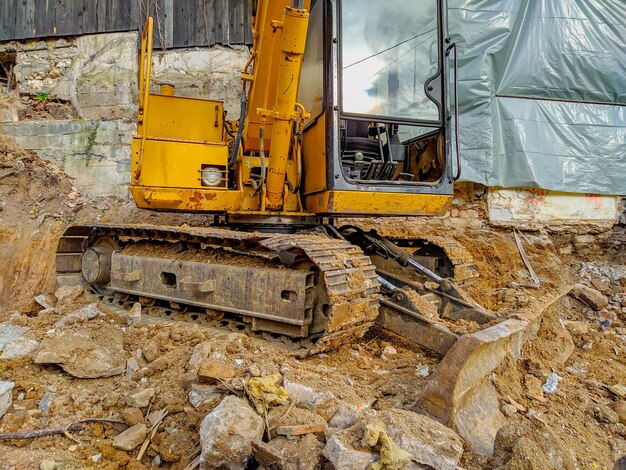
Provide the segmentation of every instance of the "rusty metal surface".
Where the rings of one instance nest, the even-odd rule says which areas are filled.
[[[459,337],[443,325],[421,318],[416,314],[389,301],[383,300],[381,304],[380,314],[376,321],[377,325],[424,347],[442,356],[444,356]]]
[[[291,325],[306,326],[312,323],[312,302],[307,295],[309,273],[302,271],[256,267],[234,266],[220,263],[185,261],[172,258],[159,258],[144,256],[129,255],[123,250],[113,254],[112,263],[111,289],[117,292],[147,297],[201,307],[248,316],[283,322]],[[163,278],[163,273],[170,275],[170,281]],[[141,276],[131,277],[134,272],[141,272]],[[304,329],[304,336],[308,336],[308,329]],[[292,292],[291,296],[283,294]]]
[[[271,258],[289,259],[280,254],[292,254],[315,265],[320,272],[323,279],[328,300],[326,331],[308,351],[309,355],[336,348],[361,337],[373,324],[378,315],[379,299],[379,288],[375,268],[368,257],[357,247],[343,240],[337,240],[314,234],[302,233],[281,235],[252,232],[241,232],[220,228],[172,227],[143,224],[120,225],[114,224],[98,224],[91,226],[75,226],[68,228],[58,246],[65,248],[70,245],[68,238],[72,238],[71,246],[85,248],[98,237],[110,236],[128,240],[164,241],[175,242],[180,241],[229,249],[235,252],[266,259]],[[62,264],[57,263],[57,276],[62,277],[68,273]],[[122,282],[130,273],[119,273]],[[83,253],[76,251],[73,255],[75,259]],[[130,274],[141,270],[133,269]],[[265,323],[257,322],[258,327]],[[192,278],[190,282],[200,281]],[[133,280],[139,276],[132,275]],[[82,242],[76,241],[82,237]]]

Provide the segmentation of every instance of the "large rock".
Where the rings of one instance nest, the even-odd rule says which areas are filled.
[[[367,426],[376,425],[381,427],[398,447],[410,455],[411,460],[404,468],[408,470],[414,469],[431,468],[438,470],[455,470],[463,452],[463,441],[454,431],[424,415],[417,414],[406,410],[390,409],[376,413],[369,412],[355,425],[332,436],[326,446],[326,454],[337,470],[347,470],[368,469],[371,464],[380,460],[377,449],[365,446],[364,437]]]
[[[512,424],[502,427],[498,433],[496,438],[494,454],[489,468],[497,468],[503,470],[533,469],[573,470],[578,468],[575,457],[570,446],[551,433],[545,425],[531,421],[520,424]]]
[[[0,351],[2,351],[6,345],[8,343],[15,340],[25,333],[28,329],[28,328],[12,325],[5,322],[0,324]]]
[[[79,284],[80,285],[70,285],[61,287],[55,292],[55,296],[57,300],[57,304],[62,305],[74,301],[77,297],[81,295],[83,291],[83,286]]]
[[[82,322],[86,321],[91,320],[99,316],[105,316],[98,308],[96,304],[92,303],[82,308],[67,315],[63,318],[58,321],[54,324],[54,328],[59,328],[69,324]]]
[[[360,443],[365,430],[357,429],[356,426],[332,435],[328,440],[325,447],[325,454],[336,470],[368,470],[379,458],[368,449],[361,448]]]
[[[131,451],[144,442],[147,435],[148,430],[146,425],[142,423],[133,426],[127,429],[115,437],[111,445],[116,449],[126,451]]]
[[[595,289],[589,287],[581,284],[577,284],[571,289],[570,295],[580,301],[597,311],[607,307],[609,303],[607,297]]]
[[[263,438],[264,426],[263,419],[242,399],[232,396],[228,396],[210,413],[204,419],[200,428],[200,439],[202,448],[201,461],[201,468],[208,469],[224,467],[233,470],[240,470],[244,469],[248,460],[252,454],[252,442]]]
[[[12,404],[12,391],[14,386],[13,382],[4,381],[0,381],[0,418],[2,418]]]
[[[0,355],[0,359],[16,359],[29,356],[38,348],[39,344],[36,340],[22,336],[8,343],[7,343],[2,351],[2,355]]]
[[[280,470],[315,470],[320,468],[321,455],[324,445],[312,434],[307,434],[301,438],[291,439],[282,436],[270,441],[269,446],[278,454],[283,458],[275,465]]]
[[[58,364],[70,375],[80,378],[91,378],[108,377],[121,374],[125,368],[127,355],[123,347],[122,335],[119,329],[105,323],[72,325],[51,333],[41,342],[41,346],[35,358],[35,363],[42,364]]]
[[[328,421],[330,427],[333,427],[345,429],[355,424],[362,413],[371,407],[371,402],[367,402],[356,404],[349,403],[339,399],[330,391],[319,391],[307,385],[285,378],[284,385],[290,400],[300,407],[314,410],[322,416]]]

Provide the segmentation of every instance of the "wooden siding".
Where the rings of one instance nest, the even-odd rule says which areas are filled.
[[[133,31],[141,28],[147,16],[146,4],[150,14],[156,18],[155,47],[160,47],[162,39],[166,48],[200,46],[219,44],[226,45],[251,44],[252,39],[250,27],[249,0],[0,0],[0,41],[16,40],[122,31]]]

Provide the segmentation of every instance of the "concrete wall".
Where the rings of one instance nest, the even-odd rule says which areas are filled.
[[[616,222],[620,215],[622,210],[620,203],[621,198],[617,196],[603,196],[599,195],[567,193],[525,188],[511,189],[490,188],[488,196],[489,214],[490,222],[497,225],[518,227],[542,225],[562,225],[579,224],[612,225]]]
[[[136,126],[139,50],[138,34],[133,32],[90,35],[68,38],[0,44],[0,53],[15,53],[15,76],[22,101],[21,106],[28,106],[34,102],[37,96],[71,103],[79,119],[55,119],[50,116],[40,120],[25,119],[15,122],[15,113],[0,113],[0,132],[13,136],[25,148],[34,150],[44,158],[62,166],[70,176],[77,178],[77,185],[84,192],[91,195],[127,195],[130,166],[130,144]],[[201,48],[154,51],[152,89],[157,90],[157,82],[166,81],[174,84],[178,95],[198,98],[224,99],[229,119],[237,119],[239,114],[240,73],[250,54],[246,46],[230,47],[215,46],[210,48]]]

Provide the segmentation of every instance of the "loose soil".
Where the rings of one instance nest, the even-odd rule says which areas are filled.
[[[44,458],[64,463],[65,468],[153,468],[159,458],[163,468],[184,469],[197,456],[199,424],[227,393],[243,393],[235,386],[221,386],[217,395],[194,408],[188,399],[196,378],[190,358],[198,344],[237,363],[238,378],[279,373],[288,379],[334,395],[356,407],[417,409],[416,396],[427,379],[415,372],[425,365],[432,371],[441,358],[397,336],[373,328],[364,338],[339,350],[301,360],[267,342],[235,333],[218,333],[199,324],[163,321],[129,322],[128,318],[84,293],[72,301],[46,311],[32,300],[42,292],[52,297],[55,290],[54,253],[58,237],[71,223],[105,222],[205,226],[213,219],[207,216],[155,213],[137,209],[131,201],[110,198],[92,200],[83,198],[65,173],[0,136],[0,321],[29,328],[26,336],[41,342],[60,319],[94,301],[103,314],[81,325],[92,330],[105,325],[121,337],[128,359],[135,358],[137,367],[113,378],[75,379],[56,365],[36,365],[31,357],[0,361],[0,380],[14,381],[13,406],[0,421],[0,432],[14,432],[68,425],[78,419],[90,417],[120,419],[130,392],[151,387],[156,392],[144,414],[165,408],[168,412],[140,463],[135,462],[139,449],[125,453],[110,446],[121,428],[114,424],[92,423],[69,438],[63,435],[0,443],[0,468],[38,468]],[[519,362],[505,365],[494,374],[494,383],[499,393],[526,409],[511,415],[499,436],[494,457],[486,457],[466,449],[460,466],[467,469],[597,468],[610,470],[617,458],[626,453],[626,432],[608,409],[620,399],[607,388],[626,381],[625,315],[620,308],[607,312],[613,322],[602,332],[599,314],[571,297],[563,297],[557,309],[543,319],[535,340],[525,344]],[[624,293],[626,287],[608,274],[626,268],[625,228],[593,232],[594,243],[579,243],[580,228],[555,232],[545,230],[527,233],[526,252],[542,284],[538,290],[518,286],[530,281],[511,231],[490,227],[484,218],[485,199],[459,198],[452,215],[441,219],[386,219],[345,221],[392,236],[445,236],[460,243],[472,254],[480,277],[466,281],[463,286],[475,300],[504,318],[535,307],[546,297],[576,282],[589,283],[592,277],[608,279],[614,297]],[[562,377],[555,394],[534,395],[531,384],[543,384],[553,371]],[[49,410],[39,410],[40,401],[47,394],[55,395]],[[582,332],[565,326],[565,321],[575,321],[588,326]],[[475,325],[458,325],[460,332],[473,331]],[[395,347],[396,354],[383,355],[386,346]]]

